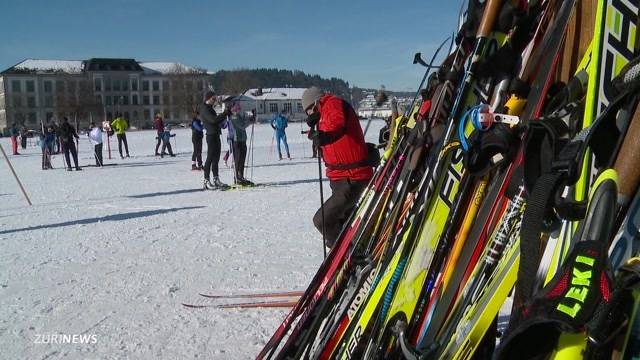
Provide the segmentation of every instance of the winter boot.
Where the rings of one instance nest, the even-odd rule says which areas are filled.
[[[204,182],[203,186],[203,190],[215,190],[218,188],[212,184],[209,179],[205,179]]]
[[[212,184],[218,189],[224,190],[229,188],[229,185],[226,184],[221,182],[218,176],[215,176],[214,175]]]
[[[192,166],[191,170],[194,171],[195,171],[199,170],[195,163],[193,163]]]

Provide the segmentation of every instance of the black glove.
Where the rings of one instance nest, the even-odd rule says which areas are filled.
[[[320,119],[320,114],[317,112],[310,115],[308,116],[306,120],[307,125],[312,128],[316,126],[318,123]]]
[[[328,143],[327,134],[324,132],[317,130],[313,129],[308,132],[307,137],[313,142],[313,146],[316,147],[325,145]]]

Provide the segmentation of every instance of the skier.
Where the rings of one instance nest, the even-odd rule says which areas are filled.
[[[88,135],[90,141],[94,146],[94,155],[96,162],[96,167],[102,167],[103,163],[102,150],[103,146],[102,131],[101,127],[97,127],[93,121],[90,125],[90,130],[87,135]]]
[[[29,133],[28,129],[24,126],[22,126],[21,130],[20,128],[21,147],[22,149],[26,149],[27,145],[27,141],[29,134]]]
[[[165,125],[163,132],[159,135],[162,139],[162,146],[160,154],[161,158],[163,158],[166,153],[165,150],[168,150],[168,154],[172,157],[175,157],[175,154],[173,153],[170,141],[171,137],[175,137],[177,135],[175,134],[171,134],[171,129],[170,125]]]
[[[202,161],[202,142],[204,133],[203,130],[203,125],[198,113],[196,112],[193,117],[191,125],[192,133],[193,152],[192,155],[192,170],[203,170]]]
[[[162,135],[164,131],[164,123],[160,114],[161,113],[157,113],[155,116],[154,121],[154,128],[155,128],[157,132],[155,152],[155,156],[159,156],[158,150],[161,144],[162,140]]]
[[[356,114],[352,107],[342,99],[330,94],[324,94],[318,87],[312,87],[305,90],[301,100],[303,108],[308,116],[307,123],[312,129],[307,136],[318,145],[325,162],[326,174],[330,181],[331,195],[313,217],[314,224],[319,231],[323,232],[323,221],[322,211],[324,207],[324,230],[328,246],[332,248],[339,235],[343,225],[355,205],[360,194],[373,176],[373,170],[368,161],[368,150],[364,140],[364,135]]]
[[[283,109],[280,114],[275,115],[271,122],[271,127],[275,130],[275,134],[277,145],[278,152],[279,156],[279,160],[283,160],[281,149],[281,140],[284,144],[288,159],[291,160],[285,129],[287,128],[288,124],[288,120],[285,115],[285,111]]]
[[[69,153],[71,153],[75,166],[76,171],[82,170],[78,165],[78,157],[76,148],[74,140],[79,138],[75,128],[70,124],[67,117],[64,117],[62,125],[58,129],[58,134],[61,141],[67,166],[67,171],[71,171],[72,169]]]
[[[111,128],[115,131],[118,141],[118,147],[121,159],[124,159],[122,148],[122,144],[124,143],[125,150],[127,159],[130,157],[128,149],[128,145],[126,135],[125,133],[129,126],[127,121],[122,117],[118,114],[111,124]]]
[[[250,124],[253,117],[248,117],[241,112],[241,107],[239,103],[235,103],[231,108],[232,115],[230,116],[231,124],[234,129],[235,136],[233,140],[234,147],[233,150],[236,178],[236,185],[251,186],[256,185],[244,178],[244,168],[247,152],[247,144],[246,146],[247,136],[246,129]]]
[[[19,134],[19,130],[16,124],[14,122],[9,130],[10,136],[11,137],[12,151],[13,155],[20,155],[18,152],[18,143],[17,138]]]
[[[220,159],[221,145],[220,139],[221,131],[221,125],[230,113],[230,109],[223,107],[223,111],[219,116],[213,108],[217,101],[218,101],[213,91],[210,90],[205,93],[203,101],[199,106],[198,111],[203,122],[206,133],[206,139],[208,147],[207,152],[207,157],[204,166],[204,189],[207,190],[225,189],[229,186],[219,181],[218,164]],[[210,174],[213,173],[213,182],[210,181]]]
[[[54,143],[56,140],[53,127],[49,126],[44,131],[41,135],[40,139],[41,143],[40,143],[42,151],[42,169],[45,170],[49,169],[53,169],[51,162],[51,152],[54,147]]]
[[[234,147],[235,130],[231,121],[230,117],[227,117],[221,126],[223,129],[227,129],[227,142],[229,147],[224,156],[223,157],[226,167],[229,157],[231,156],[235,158]],[[230,108],[232,104],[227,104]]]

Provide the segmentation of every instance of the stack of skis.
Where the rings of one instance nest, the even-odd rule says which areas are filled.
[[[640,90],[637,42],[638,0],[596,0],[594,35],[585,51],[570,51],[567,34],[579,8],[592,5],[575,0],[486,1],[470,0],[445,60],[437,66],[428,66],[411,107],[393,122],[392,134],[383,159],[336,244],[305,291],[257,357],[261,359],[353,359],[566,358],[631,358],[640,356],[640,321],[638,288],[640,283],[640,192],[640,115],[636,107]],[[573,64],[571,79],[559,81],[559,65]]]

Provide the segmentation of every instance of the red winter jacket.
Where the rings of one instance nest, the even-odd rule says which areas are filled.
[[[156,117],[154,120],[154,128],[157,130],[158,134],[164,132],[164,125],[163,121],[161,117]]]
[[[352,107],[343,105],[344,101],[340,98],[329,94],[321,97],[319,103],[319,112],[321,116],[318,125],[319,130],[326,133],[333,138],[338,137],[332,143],[322,146],[322,154],[327,167],[326,172],[327,177],[331,180],[339,180],[344,179],[368,181],[373,177],[373,167],[366,166],[342,170],[329,168],[332,165],[346,165],[364,161],[367,157],[367,147],[365,143],[363,132],[356,114]],[[345,108],[346,110],[346,120],[345,117]]]

